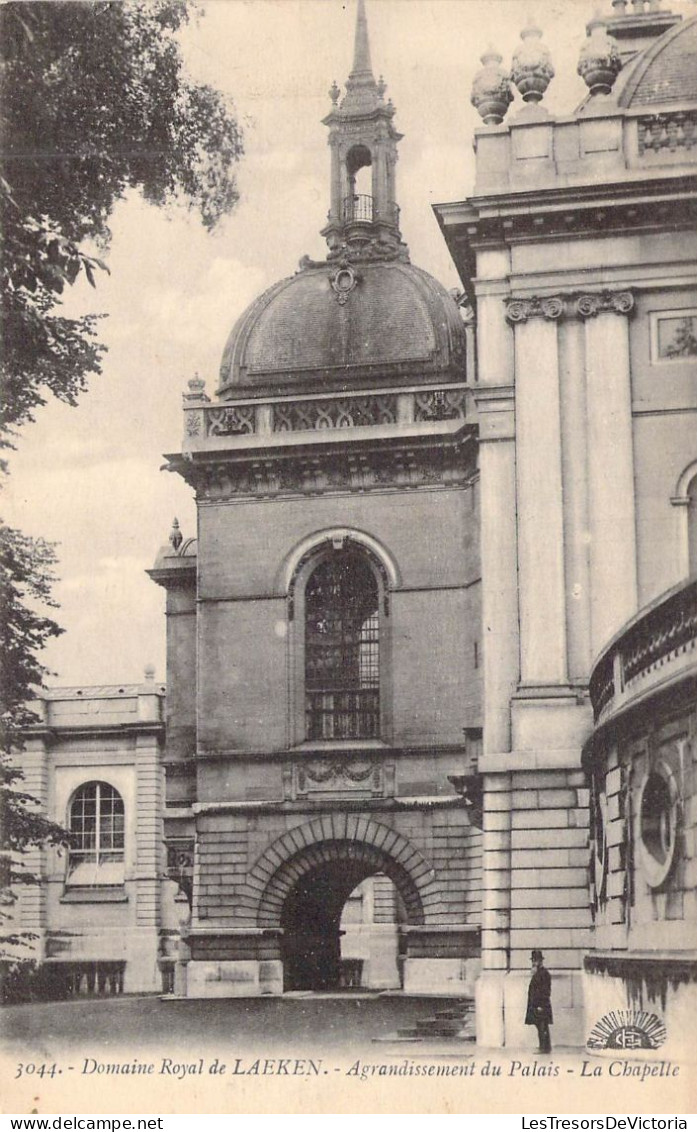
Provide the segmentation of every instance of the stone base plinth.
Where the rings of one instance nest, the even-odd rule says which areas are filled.
[[[404,992],[415,994],[442,994],[471,997],[474,991],[474,986],[479,967],[479,960],[453,959],[405,959],[404,964]]]
[[[480,931],[466,925],[402,926],[403,986],[406,993],[433,993],[472,996],[480,967]]]
[[[504,987],[505,971],[483,971],[475,983],[475,1011],[477,1044],[485,1047],[502,1048],[505,1044],[504,1017]]]
[[[618,952],[613,954],[595,953],[586,956],[583,975],[585,1025],[583,1037],[589,1051],[600,1056],[621,1057],[631,1050],[631,1056],[661,1060],[684,1057],[697,1014],[697,957],[694,952],[688,955],[653,953],[644,955]]]
[[[229,960],[225,961],[192,961],[187,965],[186,994],[188,998],[217,998],[254,997],[267,994],[281,994],[283,990],[283,966],[279,960]]]
[[[525,1019],[530,971],[484,971],[478,980],[475,990],[477,1041],[479,1045],[497,1048],[505,1047],[536,1050],[538,1042],[537,1028],[525,1025]],[[554,1021],[551,1028],[552,1045],[578,1045],[582,1042],[583,1019],[582,985],[580,972],[552,970],[552,1005]]]
[[[145,929],[132,929],[127,932],[124,980],[124,993],[149,993],[161,991],[162,987],[161,973],[158,961],[159,938],[155,930],[149,928]]]
[[[283,966],[280,950],[280,931],[253,929],[205,929],[191,928],[185,939],[191,955],[186,971],[186,996],[192,998],[220,998],[257,996],[267,994],[281,994],[283,990]]]

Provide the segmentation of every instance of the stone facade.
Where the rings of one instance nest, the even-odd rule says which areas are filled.
[[[474,396],[479,439],[484,675],[484,836],[482,974],[478,987],[478,1036],[486,1045],[525,1044],[524,1003],[530,948],[542,948],[554,977],[555,1040],[579,1040],[584,1027],[581,969],[592,939],[604,936],[586,895],[589,842],[589,792],[580,757],[593,723],[587,688],[593,660],[635,612],[681,579],[689,568],[693,507],[687,500],[694,467],[697,401],[695,395],[695,150],[691,144],[690,59],[697,23],[655,12],[616,14],[610,21],[626,63],[620,72],[619,53],[592,21],[579,68],[592,92],[574,115],[554,118],[539,101],[475,133],[476,183],[470,200],[435,207],[441,228],[476,310],[478,372]],[[661,932],[643,916],[624,948],[654,950]],[[526,45],[526,69],[549,82],[549,54],[542,45]],[[653,915],[669,923],[678,897],[654,904]],[[615,887],[628,883],[614,844]],[[659,82],[667,67],[672,76],[670,88]],[[482,78],[472,100],[480,103]],[[681,66],[685,83],[673,81]]]
[[[182,451],[168,460],[197,493],[198,539],[183,539],[177,523],[150,576],[166,589],[168,651],[164,823],[169,878],[158,911],[155,875],[158,790],[157,727],[116,760],[131,802],[137,787],[149,803],[131,842],[146,865],[123,905],[98,913],[113,928],[133,924],[149,958],[130,972],[153,971],[158,921],[161,959],[179,995],[221,997],[356,984],[476,995],[478,1040],[487,1047],[531,1045],[524,1021],[530,950],[542,948],[553,977],[554,1040],[600,1050],[621,1040],[664,1052],[674,1048],[695,1009],[695,571],[697,567],[697,316],[694,55],[697,20],[614,2],[612,15],[591,21],[578,68],[590,92],[576,112],[554,118],[543,104],[555,68],[538,28],[527,28],[510,72],[525,104],[514,108],[507,68],[495,50],[484,56],[472,97],[487,125],[475,133],[476,180],[470,199],[434,207],[465,291],[456,299],[410,262],[396,204],[394,108],[372,74],[363,1],[359,0],[354,64],[343,99],[331,88],[328,254],[260,295],[232,329],[213,400],[199,377],[188,383]],[[26,921],[47,934],[81,924],[79,908],[61,908],[65,877],[54,861],[47,886],[25,897]],[[27,755],[28,785],[59,815],[48,748],[37,730]],[[93,759],[96,732],[87,731],[80,770],[65,775],[64,800]]]
[[[643,1039],[636,1022],[643,1012],[661,1032],[661,1054],[678,1051],[697,1008],[697,864],[695,848],[697,773],[697,717],[695,695],[697,684],[697,583],[693,580],[670,591],[631,621],[599,658],[592,675],[591,687],[596,726],[583,754],[592,785],[592,948],[583,961],[586,1026],[591,1048],[603,1048],[613,1011],[623,1020],[634,1042]]]
[[[53,995],[162,991],[162,962],[168,934],[178,935],[174,902],[175,886],[165,880],[162,823],[164,776],[162,767],[164,690],[148,672],[141,685],[50,689],[32,705],[41,720],[28,731],[22,762],[22,788],[39,801],[48,817],[71,832],[71,846],[32,852],[26,862],[42,879],[42,885],[20,888],[14,914],[17,927],[33,936],[15,950],[18,959],[34,959],[46,967],[48,993]]]

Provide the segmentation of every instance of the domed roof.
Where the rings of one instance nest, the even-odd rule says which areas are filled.
[[[659,38],[629,64],[623,77],[622,88],[618,100],[620,106],[636,108],[675,102],[688,103],[697,101],[697,16],[677,24]]]
[[[407,380],[464,379],[465,330],[456,302],[440,283],[424,271],[403,260],[330,261],[302,266],[298,273],[277,283],[253,302],[234,327],[226,345],[221,366],[219,394],[279,393],[300,387],[308,392],[336,384],[337,390],[354,387],[366,378],[388,383]]]

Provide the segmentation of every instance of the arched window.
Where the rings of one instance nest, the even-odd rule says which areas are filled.
[[[124,879],[124,805],[120,794],[108,783],[101,781],[92,781],[81,786],[74,795],[70,805],[69,818],[70,845],[68,885],[105,885],[122,884]]]
[[[684,469],[677,482],[675,491],[671,498],[672,505],[676,508],[678,561],[678,576],[697,575],[697,459]]]
[[[352,147],[347,155],[346,162],[348,193],[343,206],[345,221],[373,221],[372,164],[372,156],[369,149],[364,145],[360,144]]]
[[[691,481],[688,487],[687,492],[688,501],[687,508],[687,529],[688,551],[688,568],[690,574],[697,573],[697,475]]]
[[[305,696],[306,740],[374,739],[379,737],[380,705],[380,674],[379,587],[375,573],[363,554],[353,549],[342,549],[321,560],[309,576],[305,590]]]

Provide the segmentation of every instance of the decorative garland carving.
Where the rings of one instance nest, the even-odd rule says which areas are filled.
[[[373,793],[382,791],[382,775],[380,766],[372,760],[362,757],[350,759],[329,756],[295,763],[293,769],[298,792],[302,794],[313,792],[313,788],[325,788],[339,792],[353,789],[359,786]]]
[[[369,778],[373,769],[373,763],[368,760],[354,760],[347,762],[342,759],[316,759],[301,765],[305,774],[311,782],[322,784],[333,779],[346,778],[353,782],[362,782]]]

